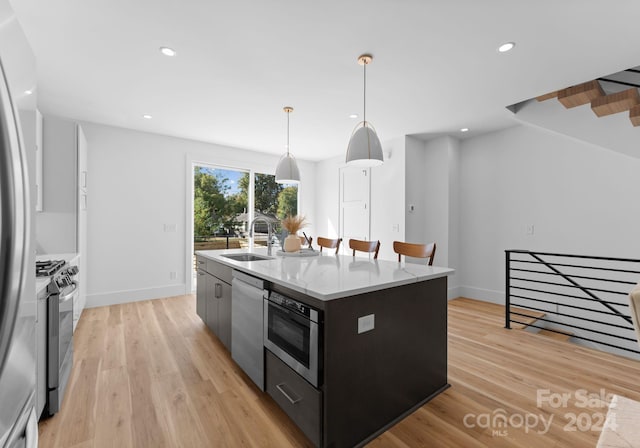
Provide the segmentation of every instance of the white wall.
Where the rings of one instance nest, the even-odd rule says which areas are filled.
[[[573,137],[584,142],[593,144],[640,159],[640,151],[638,151],[638,129],[631,124],[628,113],[619,113],[601,117],[596,116],[588,104],[568,109],[563,106],[557,99],[552,99],[542,102],[532,100],[526,101],[516,106],[516,113],[513,117],[523,123],[536,126],[540,128],[554,131],[564,135]],[[623,91],[627,87],[620,86]]]
[[[398,255],[393,252],[393,240],[403,241],[405,237],[405,184],[404,180],[405,172],[405,137],[382,142],[385,159],[384,164],[371,169],[371,240],[380,240],[381,244],[378,258],[385,260],[396,260]]]
[[[411,242],[422,242],[426,241],[426,233],[427,209],[425,196],[427,180],[425,170],[427,165],[426,160],[426,154],[425,141],[409,136],[405,136],[405,198],[406,202],[405,207],[405,233],[406,241]],[[410,205],[415,206],[413,211],[409,210]]]
[[[404,179],[405,161],[404,138],[381,142],[386,159],[383,166],[371,168],[371,239],[380,240],[381,246],[378,259],[394,260],[398,256],[393,252],[392,245],[393,240],[403,240],[405,223],[404,213],[405,191]],[[339,232],[339,215],[340,211],[339,190],[339,168],[345,166],[344,155],[316,163],[316,176],[317,182],[315,200],[316,200],[315,215],[322,221],[315,224],[316,235],[335,238]]]
[[[345,160],[344,156],[339,156],[316,163],[316,184],[314,189],[315,213],[314,213],[318,220],[312,223],[316,231],[313,235],[315,241],[318,235],[329,238],[337,238],[339,234],[339,217],[340,209],[339,186],[340,182],[339,173],[339,168],[344,165]]]
[[[459,271],[458,261],[459,219],[459,141],[453,137],[445,136],[425,142],[408,135],[405,140],[406,150],[406,174],[405,179],[407,200],[406,201],[406,241],[417,243],[435,242],[437,247],[434,265],[451,267]],[[457,297],[460,293],[456,290],[459,273],[448,278],[449,298]],[[408,262],[424,263],[424,260],[407,258]]]
[[[506,249],[520,249],[591,255],[637,258],[640,253],[640,209],[637,205],[640,194],[640,184],[637,180],[640,169],[640,160],[550,132],[527,126],[519,126],[485,135],[462,142],[460,156],[460,238],[460,295],[504,303],[504,262]],[[526,225],[534,225],[534,235],[526,235]]]
[[[82,123],[88,142],[88,194],[88,307],[182,294],[186,291],[188,230],[185,223],[185,216],[189,207],[187,196],[187,165],[191,160],[226,167],[250,169],[265,173],[273,173],[279,157],[245,150],[88,123]],[[299,211],[314,222],[315,167],[313,163],[298,160],[301,173]],[[164,224],[176,224],[177,232],[164,232]],[[171,271],[178,272],[177,279],[170,280]]]

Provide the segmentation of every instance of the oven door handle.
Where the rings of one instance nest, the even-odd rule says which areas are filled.
[[[72,286],[73,287],[71,291],[71,292],[68,293],[64,295],[61,295],[59,299],[59,303],[62,303],[67,301],[71,299],[77,293],[78,289],[78,283],[75,281],[73,281]]]

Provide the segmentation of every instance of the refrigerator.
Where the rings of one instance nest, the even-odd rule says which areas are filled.
[[[35,207],[29,180],[33,165],[30,161],[31,155],[24,142],[21,118],[28,119],[35,113],[35,61],[29,45],[8,1],[0,0],[0,447],[37,447],[38,439],[37,419],[35,413],[35,388],[36,354],[35,323],[36,314],[34,230],[32,216]]]

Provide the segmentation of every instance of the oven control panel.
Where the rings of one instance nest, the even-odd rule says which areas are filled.
[[[294,311],[307,317],[317,322],[317,310],[312,308],[307,305],[295,300],[272,291],[269,296],[268,300],[279,305],[284,308]]]

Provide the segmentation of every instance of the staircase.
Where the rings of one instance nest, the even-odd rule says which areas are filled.
[[[529,310],[511,307],[511,313],[516,315],[517,321],[511,320],[511,329],[527,331],[538,335],[560,341],[568,342],[573,337],[574,333],[566,330],[556,328],[550,329],[544,327],[544,322],[541,323],[540,319],[545,317],[547,314],[543,312],[537,312]]]
[[[537,102],[545,101],[556,98],[565,108],[569,109],[589,104],[596,116],[602,117],[628,111],[630,123],[634,126],[640,126],[640,96],[638,92],[639,83],[634,79],[629,80],[628,76],[637,76],[640,80],[640,70],[632,68],[619,73],[573,86],[536,97]],[[610,85],[632,87],[625,90],[612,92],[607,94],[600,83],[608,84],[608,88],[614,90]]]
[[[507,250],[506,255],[506,316],[505,327],[535,333],[540,336],[566,341],[640,360],[640,352],[629,308],[629,292],[637,284],[640,277],[640,260],[632,259],[537,252],[522,250]]]

